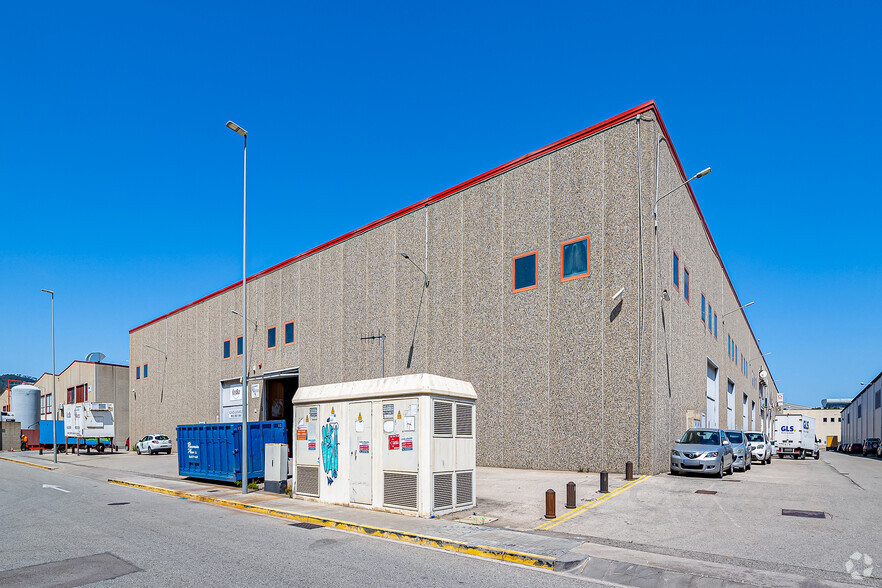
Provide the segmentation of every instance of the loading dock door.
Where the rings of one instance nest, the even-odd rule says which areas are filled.
[[[349,417],[352,421],[350,440],[350,468],[351,502],[362,504],[371,504],[372,500],[371,484],[373,447],[371,445],[372,406],[370,402],[350,403]]]

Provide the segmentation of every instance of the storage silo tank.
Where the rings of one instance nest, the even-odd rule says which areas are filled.
[[[28,385],[18,385],[11,388],[10,395],[10,409],[13,413],[16,421],[21,422],[21,429],[39,429],[40,425],[40,389],[34,386]]]

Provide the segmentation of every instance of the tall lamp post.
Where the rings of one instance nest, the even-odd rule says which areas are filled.
[[[50,294],[51,298],[52,334],[52,373],[53,377],[52,384],[51,409],[52,413],[53,449],[53,460],[57,464],[57,427],[55,422],[57,409],[56,406],[56,386],[55,382],[56,378],[55,367],[55,331],[54,308],[54,291],[46,289],[41,289],[41,291]]]
[[[707,167],[686,180],[674,188],[662,195],[658,197],[658,183],[656,186],[656,195],[654,199],[653,209],[655,245],[656,253],[659,249],[658,240],[658,205],[660,201],[694,180],[705,176],[711,173],[711,168]],[[642,351],[638,351],[638,363],[637,398],[638,402],[637,413],[637,467],[638,475],[641,471],[641,453],[642,397],[640,369],[640,360],[642,355]],[[660,305],[662,300],[666,301],[670,300],[669,294],[664,290],[663,295],[659,300]],[[642,343],[642,332],[638,339],[638,343]],[[655,160],[658,161],[658,153]]]
[[[248,441],[247,408],[248,389],[247,378],[247,301],[246,246],[247,178],[247,131],[232,121],[227,121],[226,126],[243,137],[243,263],[242,292],[243,344],[242,377],[242,494],[248,494],[248,467],[247,460],[248,454],[247,449]]]

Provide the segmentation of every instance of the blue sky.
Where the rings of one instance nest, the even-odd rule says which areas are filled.
[[[881,123],[874,106],[882,85],[875,68],[882,51],[873,3],[755,3],[736,6],[699,3],[381,3],[202,3],[8,3],[0,7],[3,134],[0,149],[3,238],[0,250],[0,371],[36,375],[51,370],[49,299],[39,288],[56,289],[57,369],[98,349],[112,362],[128,363],[128,329],[232,283],[241,276],[241,140],[223,125],[230,118],[249,130],[249,273],[256,272],[585,127],[655,98],[688,173],[711,165],[715,172],[695,185],[696,194],[741,300],[757,302],[746,311],[786,400],[816,405],[822,397],[851,396],[882,369],[882,238],[882,196],[877,177]]]

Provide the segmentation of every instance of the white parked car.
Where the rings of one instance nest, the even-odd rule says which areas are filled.
[[[755,431],[751,431],[746,433],[747,440],[749,444],[751,461],[756,461],[762,464],[766,464],[771,463],[771,458],[774,453],[772,444],[768,439],[765,433]]]
[[[164,435],[147,435],[136,443],[136,451],[139,455],[145,452],[151,455],[160,452],[165,452],[170,455],[173,447],[168,436]]]

